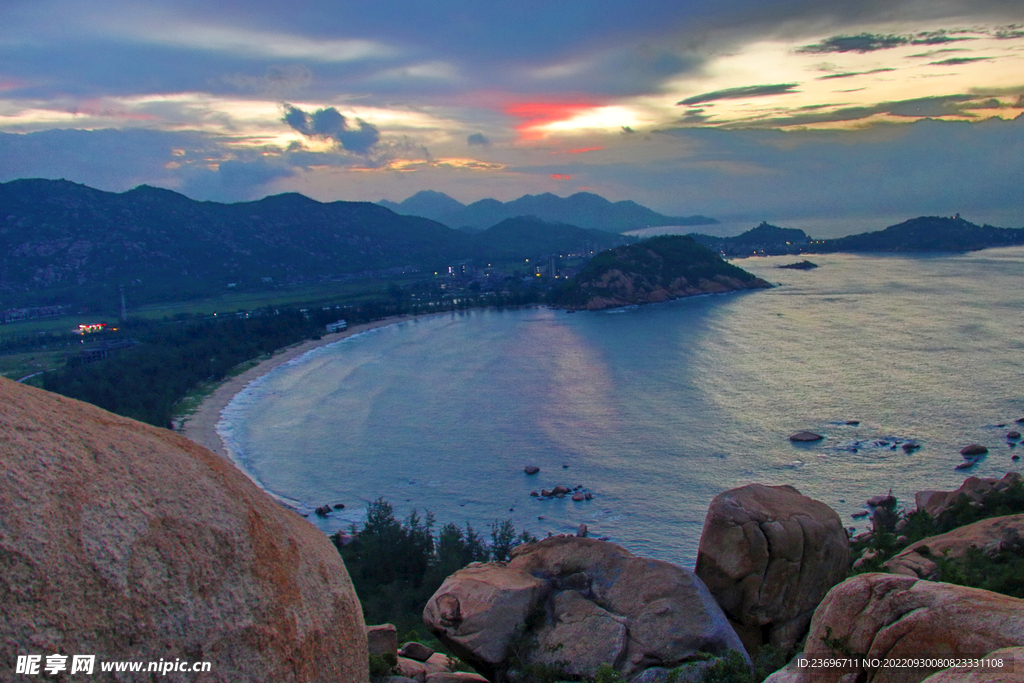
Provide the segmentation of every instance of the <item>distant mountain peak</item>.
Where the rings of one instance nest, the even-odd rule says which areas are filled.
[[[492,198],[482,199],[465,206],[441,192],[421,191],[400,203],[382,200],[379,204],[402,214],[422,216],[453,227],[483,230],[508,218],[519,216],[534,216],[542,220],[611,232],[622,232],[651,226],[712,224],[718,221],[701,216],[678,217],[666,216],[628,200],[613,202],[591,192],[581,191],[564,198],[550,192],[523,196],[505,203]]]

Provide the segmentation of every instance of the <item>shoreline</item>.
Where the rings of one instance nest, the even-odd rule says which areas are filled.
[[[371,322],[354,325],[341,332],[325,335],[318,340],[308,340],[275,352],[272,356],[240,374],[224,381],[208,396],[202,401],[194,412],[184,418],[174,431],[215,453],[232,463],[222,439],[216,432],[216,426],[220,420],[222,411],[238,393],[250,383],[287,362],[310,351],[364,332],[404,321],[439,314],[430,313],[419,316],[405,314],[394,316]]]

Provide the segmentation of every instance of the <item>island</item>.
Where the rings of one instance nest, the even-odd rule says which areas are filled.
[[[771,287],[769,283],[738,267],[724,261],[719,255],[686,236],[658,236],[636,244],[620,246],[598,254],[569,281],[552,291],[550,299],[551,304],[571,310],[593,310],[660,302],[687,296]]]

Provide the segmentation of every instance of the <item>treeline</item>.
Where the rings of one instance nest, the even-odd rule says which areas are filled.
[[[168,429],[178,403],[199,382],[222,380],[236,365],[307,339],[317,339],[324,333],[326,324],[343,318],[353,325],[396,315],[461,310],[477,306],[521,305],[538,301],[543,297],[539,291],[530,288],[504,296],[478,297],[466,296],[427,303],[408,300],[396,291],[391,299],[355,305],[322,307],[305,309],[283,308],[252,311],[245,317],[228,314],[200,319],[188,318],[172,321],[128,320],[116,333],[97,336],[96,340],[135,339],[139,344],[99,361],[80,364],[72,354],[65,368],[41,376],[40,385],[45,389],[94,404],[112,412]]]
[[[422,518],[415,510],[403,522],[396,519],[392,506],[382,498],[368,505],[365,523],[358,531],[354,524],[348,535],[336,534],[331,537],[344,560],[362,606],[366,624],[393,623],[401,633],[423,629],[422,612],[427,602],[448,576],[472,562],[505,561],[514,547],[522,543],[538,541],[526,531],[517,534],[511,520],[495,521],[490,527],[489,542],[468,523],[462,528],[452,523],[445,523],[435,535],[435,519],[429,512]]]

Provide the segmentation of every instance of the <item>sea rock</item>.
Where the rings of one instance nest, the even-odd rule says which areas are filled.
[[[271,499],[231,463],[175,433],[117,416],[90,405],[0,378],[0,459],[5,465],[0,481],[0,593],[3,617],[0,621],[0,671],[13,672],[17,653],[97,654],[104,660],[154,661],[177,657],[210,662],[216,677],[241,682],[289,681],[362,682],[367,680],[367,645],[361,608],[338,552],[323,533]]]
[[[986,655],[983,659],[988,661],[999,660],[1000,665],[982,664],[974,667],[968,666],[945,669],[926,678],[922,683],[1020,683],[1024,675],[1024,647],[1010,647],[997,650]]]
[[[522,664],[545,663],[563,668],[568,675],[593,676],[599,663],[608,663],[627,678],[653,665],[673,666],[690,660],[733,650],[743,653],[742,645],[710,593],[692,573],[668,563],[636,557],[619,546],[593,539],[559,535],[514,549],[508,564],[495,563],[462,570],[449,577],[427,604],[423,622],[454,652],[490,678],[504,675],[513,654]]]
[[[972,444],[965,447],[960,450],[960,454],[964,456],[969,457],[984,455],[988,453],[987,447],[977,444]]]
[[[524,472],[529,475],[537,474],[540,470],[540,468],[534,465],[528,465],[524,467]]]
[[[396,653],[398,649],[398,640],[396,627],[392,624],[366,626],[367,647],[369,654],[375,654]]]
[[[563,485],[556,485],[552,490],[552,494],[557,495],[562,494],[562,495],[570,493],[570,489]]]
[[[434,650],[418,642],[409,642],[404,644],[398,654],[403,657],[405,657],[419,661],[426,661],[435,654]]]
[[[963,657],[979,658],[997,649],[1024,645],[1024,600],[978,589],[889,574],[867,573],[851,578],[831,590],[814,614],[804,654],[808,659],[845,657],[852,652],[871,658],[885,659]],[[816,683],[838,683],[845,676],[874,683],[916,683],[939,670],[885,667],[867,671],[857,667],[851,674],[828,668],[805,672],[806,681]]]
[[[1006,438],[1013,440],[1017,440],[1021,438],[1021,433],[1015,430],[1007,433]]]
[[[1017,514],[983,520],[958,528],[944,534],[929,537],[913,543],[883,565],[890,572],[929,580],[937,578],[936,558],[960,558],[973,546],[994,553],[1017,550],[1023,545],[1021,539],[1024,534],[1024,514]]]
[[[1009,472],[1002,479],[970,477],[966,479],[960,487],[953,492],[931,491],[920,491],[915,496],[915,502],[918,510],[926,512],[934,518],[938,517],[962,496],[966,496],[970,500],[974,502],[980,502],[991,492],[1005,490],[1015,483],[1024,481],[1024,477],[1018,472]]]
[[[750,653],[754,653],[767,643],[786,650],[794,645],[805,632],[815,608],[831,587],[846,577],[849,559],[849,540],[839,516],[825,504],[807,497],[791,486],[768,486],[753,484],[719,494],[711,503],[700,541],[695,572],[705,583],[728,616]]]
[[[870,498],[866,501],[867,505],[874,507],[891,505],[896,503],[896,498],[890,495],[877,495]]]
[[[790,441],[795,442],[812,442],[824,439],[824,436],[808,431],[803,431],[792,434],[789,438]]]
[[[585,500],[585,494],[581,492],[575,492],[571,497],[572,500],[576,502],[580,502]]]

